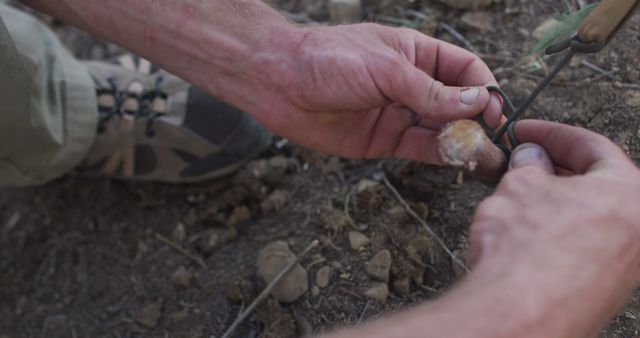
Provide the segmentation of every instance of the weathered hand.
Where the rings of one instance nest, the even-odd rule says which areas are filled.
[[[640,196],[640,171],[618,147],[604,137],[580,128],[540,121],[525,121],[517,125],[516,134],[520,141],[533,142],[522,145],[514,152],[509,173],[503,178],[494,195],[486,200],[479,206],[471,227],[470,244],[470,258],[478,275],[491,276],[500,280],[504,293],[522,294],[522,301],[528,309],[529,319],[540,321],[540,325],[555,325],[555,331],[564,335],[551,335],[546,337],[577,337],[594,336],[609,317],[617,311],[640,280],[640,209],[638,203]]]
[[[453,120],[475,116],[483,112],[487,123],[495,127],[501,119],[501,103],[499,97],[492,97],[483,86],[496,82],[488,67],[475,55],[465,50],[429,37],[414,30],[393,28],[372,24],[300,29],[300,42],[294,52],[292,65],[285,74],[273,74],[281,77],[279,93],[270,100],[258,117],[268,128],[311,148],[333,154],[349,157],[399,157],[433,163],[442,163],[437,153],[435,136],[442,124]]]

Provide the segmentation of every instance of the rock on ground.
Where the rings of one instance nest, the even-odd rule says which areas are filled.
[[[330,0],[329,5],[329,11],[330,21],[333,23],[349,23],[359,21],[361,17],[362,5],[361,0]]]
[[[365,296],[382,302],[386,302],[388,295],[389,291],[388,290],[388,286],[384,283],[376,283],[362,294],[366,295]]]
[[[640,91],[636,90],[630,90],[626,92],[623,95],[625,102],[626,106],[627,105],[635,108],[640,107]]]
[[[386,283],[389,281],[389,274],[391,266],[391,255],[390,251],[385,249],[381,251],[373,257],[370,261],[366,263],[366,270],[369,274],[382,281]]]
[[[269,244],[259,252],[257,262],[258,274],[268,285],[286,266],[294,261],[296,257],[290,250],[286,242],[281,241],[277,241]],[[271,293],[278,301],[288,303],[294,302],[304,294],[309,289],[308,276],[307,272],[300,264],[296,264],[293,268],[274,288]]]
[[[326,266],[319,269],[316,274],[316,285],[321,288],[328,286],[330,281],[332,269],[328,266]]]
[[[353,250],[357,250],[367,245],[370,241],[370,240],[367,236],[360,232],[356,231],[350,231],[348,235],[350,245]]]
[[[159,303],[153,303],[144,307],[135,317],[135,322],[141,325],[146,328],[154,328],[157,324],[158,321],[161,316],[161,311],[162,305]]]
[[[463,15],[460,20],[462,24],[468,28],[474,29],[483,32],[489,32],[493,31],[494,22],[493,21],[493,17],[490,13],[483,11],[478,11],[476,12],[468,12]]]

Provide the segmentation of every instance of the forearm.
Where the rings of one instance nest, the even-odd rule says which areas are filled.
[[[63,0],[54,2],[45,0],[24,0],[27,4],[122,46],[152,61],[162,67],[205,89],[210,93],[245,110],[259,110],[259,106],[264,104],[265,98],[259,96],[276,86],[275,78],[281,81],[291,57],[290,49],[295,48],[297,31],[276,12],[258,0],[226,0],[204,1],[198,0],[164,1],[133,0],[124,2],[116,0]]]
[[[614,262],[615,268],[608,264],[603,272],[603,264],[581,265],[579,270],[567,268],[566,261],[561,258],[553,261],[549,260],[515,266],[503,265],[501,261],[491,266],[481,266],[469,275],[461,284],[439,300],[360,327],[338,332],[326,338],[440,337],[471,338],[573,338],[596,337],[602,327],[624,302],[634,286],[634,279],[630,278],[629,267],[633,265],[631,260]]]

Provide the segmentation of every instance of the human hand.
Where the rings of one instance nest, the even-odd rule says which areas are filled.
[[[640,194],[640,171],[618,147],[604,137],[583,129],[541,121],[524,121],[516,126],[518,140],[531,143],[523,144],[513,154],[510,172],[505,175],[494,194],[480,205],[475,215],[470,231],[469,259],[474,267],[475,280],[489,280],[500,285],[501,293],[509,294],[523,304],[520,308],[526,310],[528,319],[551,331],[537,331],[543,337],[576,337],[595,336],[610,317],[617,311],[640,280],[640,209],[638,205]],[[539,336],[521,333],[523,337]],[[514,308],[511,313],[519,312]]]
[[[501,122],[501,100],[483,88],[488,84],[495,84],[495,80],[488,67],[475,55],[463,49],[429,37],[414,30],[394,28],[373,24],[301,29],[302,37],[293,55],[295,60],[286,75],[280,73],[282,84],[276,97],[272,97],[256,117],[272,131],[311,148],[340,156],[374,158],[397,157],[438,164],[442,163],[436,149],[436,136],[442,125],[453,120],[472,117],[484,112],[484,118],[490,126],[495,127]]]

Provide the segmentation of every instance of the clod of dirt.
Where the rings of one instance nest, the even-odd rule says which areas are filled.
[[[286,179],[288,173],[295,170],[299,165],[298,161],[294,158],[290,158],[282,156],[277,156],[267,159],[262,159],[253,161],[247,164],[243,170],[234,177],[234,181],[241,183],[248,182],[252,178],[259,179],[268,185],[273,187],[278,186]]]
[[[429,247],[433,245],[431,239],[425,236],[421,236],[413,239],[410,241],[406,248],[406,252],[408,257],[413,260],[419,262],[423,262],[423,257],[427,251],[428,251]]]
[[[362,15],[362,2],[359,0],[329,0],[329,19],[333,23],[346,23],[355,22],[359,20]]]
[[[243,276],[235,276],[227,285],[225,291],[225,296],[231,300],[237,302],[247,302],[250,300],[253,289],[253,286],[249,280]]]
[[[389,291],[388,290],[388,286],[384,283],[376,283],[362,294],[365,295],[365,296],[382,302],[386,302],[388,295]]]
[[[251,214],[249,210],[246,206],[242,205],[234,208],[231,214],[228,218],[226,223],[227,227],[233,227],[238,224],[251,218]]]
[[[211,229],[202,234],[200,239],[197,244],[198,248],[205,254],[211,254],[219,248],[230,241],[236,238],[237,232],[235,228],[225,229],[218,228],[214,229]]]
[[[161,312],[162,306],[161,304],[156,302],[157,303],[152,303],[147,305],[138,312],[135,317],[135,322],[146,328],[150,329],[156,326],[158,321],[161,316]]]
[[[272,299],[268,299],[265,305],[260,307],[257,313],[258,320],[264,325],[264,331],[261,333],[260,338],[284,338],[295,337],[296,330],[295,319],[293,315],[289,313],[285,313],[280,305]]]
[[[463,15],[460,19],[462,24],[466,27],[472,29],[482,32],[489,32],[493,31],[494,23],[494,16],[487,12],[481,11],[476,12],[468,12]]]
[[[349,225],[349,220],[346,216],[344,212],[334,209],[330,209],[322,214],[322,220],[326,229],[339,230],[348,225]]]
[[[167,317],[168,320],[173,323],[181,322],[189,317],[188,309],[184,307],[184,309],[169,314]]]
[[[328,266],[324,266],[317,271],[316,276],[316,284],[319,288],[323,288],[329,285],[330,280],[332,271],[332,268]]]
[[[640,107],[640,91],[636,90],[628,90],[630,91],[626,91],[623,95],[626,106],[627,105],[635,108]]]
[[[409,294],[410,293],[411,279],[410,277],[402,277],[404,278],[397,279],[393,282],[393,286],[394,290],[398,295],[405,296]]]
[[[555,28],[559,23],[558,19],[553,18],[549,18],[543,22],[536,28],[532,31],[532,36],[537,39],[540,40]]]
[[[370,240],[367,236],[360,232],[356,231],[350,231],[348,235],[350,245],[353,250],[358,250],[363,247],[367,245],[370,241]]]
[[[390,251],[385,249],[381,251],[373,257],[370,261],[366,263],[366,270],[369,274],[378,279],[388,284],[389,278],[389,274],[391,266],[391,255]]]
[[[289,192],[284,190],[276,190],[260,203],[260,211],[264,214],[274,211],[279,211],[283,207],[287,200],[289,196]]]
[[[193,274],[188,271],[184,266],[179,266],[174,272],[171,276],[171,280],[176,284],[185,288],[189,286],[190,285],[193,278]]]
[[[259,252],[257,262],[258,274],[268,285],[285,267],[296,259],[295,255],[291,252],[286,242],[282,241],[277,241],[269,244]],[[296,264],[290,272],[276,285],[271,293],[278,301],[289,303],[296,301],[299,298],[307,291],[309,287],[307,271],[299,264]]]
[[[437,0],[440,2],[451,7],[463,9],[476,9],[485,8],[489,6],[493,3],[493,0]]]

